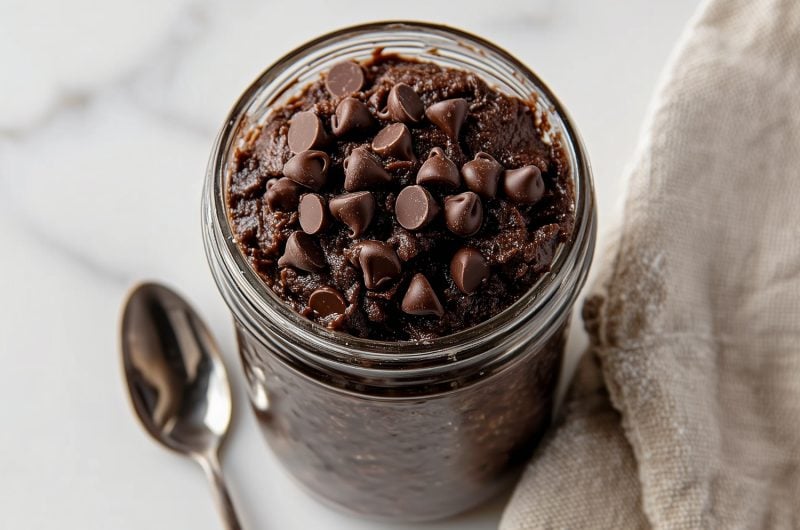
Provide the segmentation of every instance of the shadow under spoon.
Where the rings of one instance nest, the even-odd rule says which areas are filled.
[[[217,345],[203,321],[185,300],[167,287],[153,283],[145,283],[138,286],[130,293],[125,304],[121,327],[121,348],[124,371],[133,406],[140,420],[150,435],[168,448],[191,457],[201,465],[211,483],[217,504],[227,530],[242,530],[223,477],[219,461],[219,449],[227,433],[231,418],[232,404],[230,385]]]

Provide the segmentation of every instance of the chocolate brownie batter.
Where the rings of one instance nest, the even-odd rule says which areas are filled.
[[[546,143],[530,104],[498,92],[473,73],[376,53],[368,63],[341,62],[274,113],[257,135],[237,152],[228,191],[230,219],[239,246],[266,284],[295,311],[327,327],[365,338],[394,341],[429,339],[466,329],[496,315],[523,295],[550,267],[556,249],[571,233],[574,217],[573,187],[560,146]]]

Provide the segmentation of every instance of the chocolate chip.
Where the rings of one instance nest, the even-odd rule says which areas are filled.
[[[326,264],[325,257],[321,249],[313,237],[301,231],[295,231],[289,237],[286,242],[284,253],[278,261],[278,266],[281,267],[291,266],[295,268],[309,272],[314,272],[322,270]]]
[[[316,194],[310,193],[302,196],[299,202],[298,211],[300,225],[304,232],[311,235],[317,234],[323,231],[328,225],[328,209],[324,198]]]
[[[454,187],[459,187],[461,180],[458,169],[454,163],[447,157],[442,149],[438,147],[434,147],[430,152],[427,159],[422,165],[416,176],[416,184],[436,184]]]
[[[453,280],[459,290],[466,294],[470,294],[476,291],[485,280],[488,279],[490,271],[487,261],[479,251],[470,247],[463,247],[454,254],[450,264],[450,273]]]
[[[290,211],[296,209],[298,205],[298,200],[300,193],[300,185],[287,178],[283,177],[278,179],[271,179],[267,182],[265,199],[267,203],[272,211]]]
[[[355,264],[362,272],[365,286],[369,289],[375,289],[390,282],[401,275],[402,269],[400,261],[394,249],[387,243],[374,240],[365,240],[357,244],[354,256]]]
[[[365,79],[364,71],[360,65],[351,61],[344,61],[332,66],[327,75],[325,82],[327,90],[335,97],[339,97],[346,96],[359,91],[363,86]]]
[[[346,307],[346,303],[344,299],[338,291],[330,287],[321,287],[312,292],[309,298],[309,307],[318,315],[323,318],[333,314],[344,314]]]
[[[438,102],[432,105],[425,110],[426,117],[449,137],[454,140],[458,139],[461,128],[467,116],[469,106],[466,100],[462,98],[455,98]]]
[[[466,186],[472,191],[485,198],[494,198],[497,190],[498,181],[503,169],[502,165],[498,162],[490,155],[482,151],[477,153],[472,161],[468,162],[462,166],[461,171]]]
[[[388,96],[386,108],[379,113],[379,117],[383,119],[391,119],[405,123],[420,123],[424,114],[424,106],[418,94],[408,85],[404,83],[398,83],[392,87]]]
[[[417,230],[429,224],[439,211],[439,206],[429,192],[421,186],[417,185],[412,185],[404,188],[398,195],[395,204],[395,213],[398,223],[405,228],[409,230]]]
[[[393,123],[383,128],[375,137],[372,143],[372,150],[381,156],[390,156],[402,160],[416,161],[416,157],[413,151],[412,140],[410,132],[407,126],[402,123]]]
[[[291,119],[288,134],[288,142],[290,149],[293,153],[299,153],[306,150],[317,149],[328,143],[329,137],[319,117],[312,110],[295,113]]]
[[[331,124],[332,132],[337,136],[342,136],[349,133],[368,130],[374,126],[375,121],[366,105],[362,102],[352,97],[347,97],[337,105],[334,116],[331,117]]]
[[[361,235],[370,223],[374,215],[376,208],[376,202],[372,194],[367,191],[344,194],[331,199],[329,206],[331,214],[338,220],[346,225],[350,228],[350,236],[355,238]]]
[[[543,196],[545,187],[540,168],[534,165],[528,165],[517,169],[506,170],[504,174],[504,190],[506,195],[513,201],[517,203],[528,204],[533,204],[539,201]]]
[[[313,150],[307,150],[299,153],[294,156],[284,164],[283,169],[284,176],[301,185],[316,191],[325,185],[327,178],[327,173],[330,160],[328,156],[325,152]]]
[[[401,310],[406,313],[417,316],[427,316],[431,315],[439,317],[444,316],[444,309],[436,294],[425,275],[421,273],[417,273],[412,278],[405,295],[401,303]]]
[[[350,192],[379,187],[392,181],[391,177],[384,169],[378,160],[373,157],[365,147],[359,147],[354,149],[344,161],[345,176],[344,187],[346,191]]]
[[[483,208],[479,196],[470,191],[446,197],[444,201],[444,211],[446,225],[451,232],[463,237],[468,237],[475,234],[480,230],[483,220]]]

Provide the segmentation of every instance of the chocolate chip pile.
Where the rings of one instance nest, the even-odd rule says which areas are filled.
[[[548,270],[558,244],[570,235],[574,218],[572,186],[559,145],[545,144],[529,104],[494,90],[473,73],[378,54],[368,63],[342,62],[276,112],[256,137],[236,153],[236,167],[229,184],[230,219],[238,243],[266,284],[295,310],[329,328],[368,338],[384,340],[417,340],[446,335],[489,319],[514,302]]]

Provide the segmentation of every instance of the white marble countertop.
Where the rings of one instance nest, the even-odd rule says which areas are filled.
[[[192,299],[218,336],[234,379],[237,414],[223,461],[247,528],[314,529],[494,529],[505,498],[453,520],[427,525],[384,525],[352,518],[325,508],[299,490],[265,446],[248,409],[228,314],[208,271],[202,249],[199,218],[200,189],[211,143],[228,109],[243,88],[278,56],[313,36],[341,26],[374,19],[415,18],[448,23],[480,34],[511,51],[539,73],[568,106],[586,141],[595,172],[602,235],[613,224],[624,187],[623,175],[659,73],[698,0],[596,2],[588,0],[541,0],[449,3],[412,0],[387,4],[351,0],[280,2],[248,0],[39,1],[7,0],[0,4],[0,207],[0,375],[0,529],[219,529],[211,498],[199,468],[152,443],[133,418],[123,386],[117,344],[118,306],[129,285],[145,277],[167,281]],[[583,343],[577,326],[568,349],[570,367]]]

